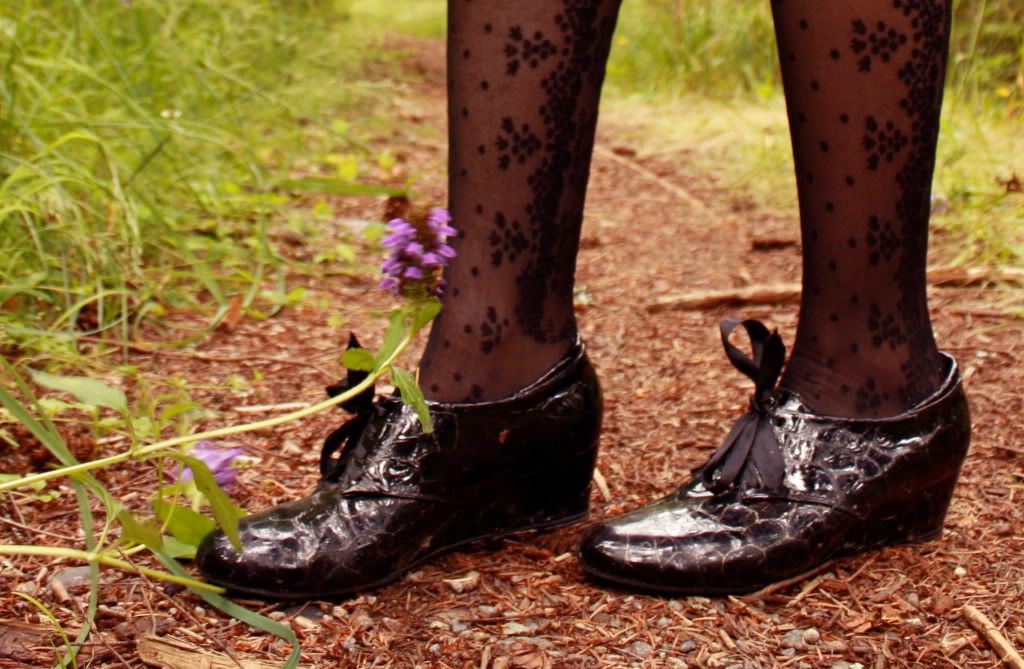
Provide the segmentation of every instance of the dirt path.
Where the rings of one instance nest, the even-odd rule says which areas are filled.
[[[997,315],[991,304],[1002,296],[992,288],[935,289],[931,300],[940,341],[961,360],[971,397],[976,439],[941,542],[896,548],[836,562],[812,580],[756,599],[665,599],[598,587],[583,579],[570,553],[578,527],[449,556],[413,573],[399,584],[343,602],[270,607],[294,619],[308,667],[772,667],[995,666],[995,655],[961,617],[960,606],[971,603],[989,616],[1018,648],[1024,648],[1024,443],[1017,428],[1024,406],[1020,390],[1024,377],[1016,358],[1024,351],[1020,323]],[[746,380],[729,367],[718,339],[717,322],[734,308],[648,314],[646,304],[664,293],[799,279],[799,250],[794,245],[762,252],[751,249],[754,236],[796,237],[794,215],[761,210],[724,191],[711,176],[689,172],[685,158],[647,160],[642,148],[622,146],[624,120],[607,118],[600,129],[579,265],[580,323],[605,387],[607,414],[599,468],[608,484],[607,497],[594,489],[593,518],[619,513],[671,490],[716,446],[750,391]],[[235,406],[315,399],[332,373],[341,333],[327,323],[330,313],[343,317],[342,331],[379,332],[367,312],[388,305],[369,278],[340,278],[310,289],[326,299],[326,310],[315,297],[267,322],[246,321],[203,344],[204,355],[244,358],[244,363],[140,356],[134,361],[153,370],[165,364],[198,387],[255,368],[265,375],[244,398],[222,390],[199,393],[205,405],[224,411],[218,423],[247,418]],[[240,499],[250,510],[295,497],[315,483],[319,440],[340,418],[333,414],[241,440],[262,461],[240,475]],[[226,620],[186,594],[146,595],[133,578],[108,573],[104,601],[143,615],[151,605],[172,635],[209,648],[224,644],[241,654],[281,658],[284,645]],[[441,53],[437,45],[416,44],[415,66],[424,80],[405,83],[399,112],[410,120],[390,141],[406,148],[407,165],[432,176],[419,182],[425,200],[443,201],[443,113]],[[128,637],[113,633],[120,620],[101,618],[101,629],[124,659],[100,651],[97,666],[138,666]],[[778,326],[788,342],[794,334],[796,306],[787,304],[741,309]],[[380,201],[337,201],[338,218],[376,216]],[[479,573],[479,582],[461,593],[443,580]],[[310,362],[316,367],[267,363],[253,354]]]

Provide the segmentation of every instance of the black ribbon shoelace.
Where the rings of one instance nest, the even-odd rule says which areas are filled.
[[[760,322],[750,319],[726,318],[720,324],[721,337],[727,356],[734,367],[755,382],[755,388],[748,411],[739,418],[721,445],[704,465],[694,471],[709,491],[718,494],[740,487],[747,489],[781,490],[785,472],[785,465],[782,451],[771,425],[771,419],[768,413],[772,395],[785,362],[786,348],[776,330],[771,332]],[[749,357],[729,341],[730,334],[741,324],[751,340],[753,358]]]
[[[354,416],[328,435],[324,442],[320,457],[320,470],[322,478],[327,481],[336,480],[344,470],[342,456],[335,457],[336,453],[343,453],[349,444],[359,437],[369,421],[374,411],[374,388],[372,385],[353,398],[341,404],[342,408]],[[330,397],[334,397],[356,386],[369,376],[368,372],[349,369],[345,379],[336,384],[327,387],[326,392]],[[361,347],[354,334],[350,334],[348,349]]]

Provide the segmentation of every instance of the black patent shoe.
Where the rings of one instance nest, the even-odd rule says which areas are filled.
[[[538,381],[504,400],[476,403],[428,402],[435,431],[425,435],[413,409],[393,395],[373,399],[372,390],[344,405],[357,416],[327,438],[321,462],[323,478],[311,495],[241,519],[239,530],[243,551],[236,551],[220,530],[207,537],[198,549],[196,562],[205,579],[238,592],[273,598],[311,598],[335,596],[373,588],[397,579],[408,569],[444,551],[477,539],[499,537],[527,530],[549,529],[584,520],[588,514],[589,488],[597,452],[602,407],[598,380],[580,342],[569,355]]]
[[[969,411],[954,358],[944,354],[946,373],[941,387],[930,397],[904,414],[882,419],[853,419],[822,416],[811,412],[794,393],[774,388],[786,354],[781,339],[757,321],[743,321],[755,353],[751,360],[727,340],[739,321],[731,319],[722,322],[722,339],[731,362],[757,384],[750,408],[737,422],[720,448],[682,488],[662,499],[588,529],[577,549],[583,569],[593,576],[632,587],[661,592],[710,595],[747,592],[805,573],[833,557],[879,546],[930,539],[938,535],[970,440]]]

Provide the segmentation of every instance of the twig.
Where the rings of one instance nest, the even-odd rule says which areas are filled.
[[[799,301],[802,287],[797,283],[781,283],[755,285],[723,290],[705,290],[661,297],[647,305],[647,312],[656,313],[671,310],[697,309],[730,304],[785,304]]]
[[[608,503],[612,498],[609,487],[605,478],[598,468],[595,467],[593,474],[593,479],[599,490],[604,500]]]
[[[967,286],[988,283],[1011,283],[1020,284],[1024,283],[1024,269],[1016,268],[989,268],[955,267],[944,266],[929,268],[928,273],[928,281],[935,285],[944,285]]]
[[[636,162],[620,155],[609,149],[599,145],[594,149],[597,153],[624,166],[656,184],[696,209],[703,211],[708,211],[707,205],[683,188],[660,176]]]
[[[751,285],[733,289],[695,291],[686,293],[661,297],[647,305],[647,312],[654,313],[670,310],[698,309],[731,304],[782,304],[798,302],[801,294],[800,283],[776,283]],[[988,283],[1024,283],[1024,270],[1013,268],[934,267],[928,270],[928,280],[932,285],[964,287]],[[987,310],[981,315],[1002,316],[1007,314]]]
[[[170,637],[158,637],[154,635],[145,635],[139,638],[137,647],[139,658],[148,665],[162,667],[169,669],[228,669],[241,666],[245,669],[275,669],[281,665],[256,659],[243,658],[233,661],[225,655]]]
[[[999,660],[1014,669],[1024,669],[1024,660],[988,617],[978,609],[971,605],[963,605],[962,611],[963,616],[970,624],[988,643],[996,653]]]
[[[786,606],[791,606],[796,604],[818,587],[824,578],[824,574],[818,574],[801,589],[799,593],[788,602]]]
[[[741,598],[747,601],[760,599],[808,579],[824,571],[832,566],[832,561],[830,560],[802,574],[771,584],[760,590]]]

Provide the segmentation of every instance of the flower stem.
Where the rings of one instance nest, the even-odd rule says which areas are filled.
[[[136,565],[124,560],[118,559],[104,553],[97,553],[62,547],[37,546],[33,545],[12,545],[0,544],[0,554],[38,556],[73,559],[89,563],[95,562],[104,565],[120,569],[124,571],[138,573],[153,578],[189,587],[197,588],[220,594],[226,593],[226,589],[199,580],[180,576],[162,571]]]
[[[134,459],[138,460],[182,444],[192,443],[205,439],[213,439],[272,427],[312,415],[343,403],[371,387],[375,380],[385,373],[391,364],[408,345],[416,334],[416,330],[412,329],[389,356],[367,378],[345,392],[316,404],[276,417],[250,423],[235,425],[168,439],[117,454],[48,471],[26,476],[0,484],[0,493],[20,487],[31,485],[55,478],[70,476]]]

